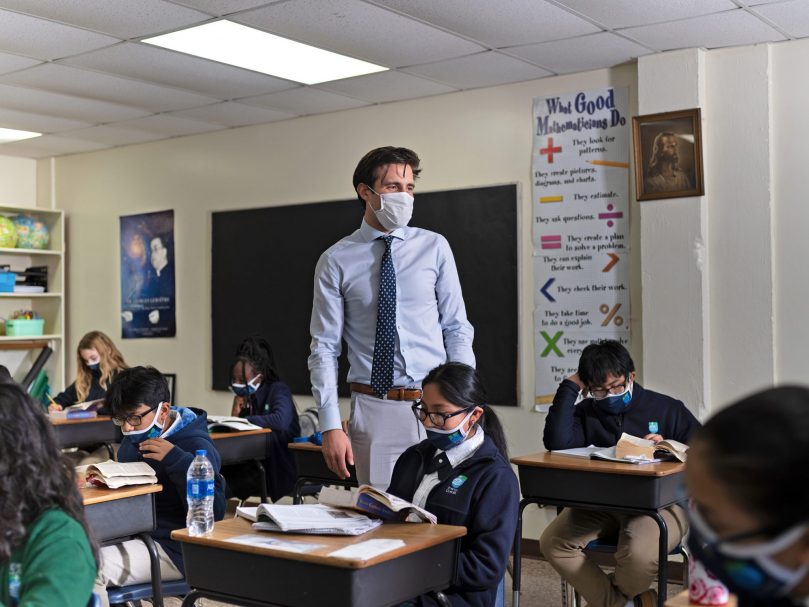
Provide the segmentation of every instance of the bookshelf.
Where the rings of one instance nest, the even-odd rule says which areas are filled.
[[[65,388],[65,327],[64,312],[65,308],[64,229],[64,213],[60,210],[0,205],[0,216],[13,217],[20,214],[36,216],[47,225],[50,235],[47,249],[33,249],[0,247],[0,265],[10,266],[11,271],[19,272],[34,266],[46,266],[48,270],[47,286],[45,293],[0,293],[0,318],[7,319],[15,310],[34,310],[45,320],[44,334],[35,336],[6,336],[4,324],[0,333],[0,363],[7,366],[16,381],[22,380],[43,347],[48,345],[53,351],[44,368],[48,376],[52,394],[56,394]]]

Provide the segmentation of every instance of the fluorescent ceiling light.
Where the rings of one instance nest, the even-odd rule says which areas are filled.
[[[387,68],[300,43],[226,20],[222,20],[142,40],[142,42],[267,74],[305,84],[313,84],[383,71]]]
[[[0,128],[0,144],[16,141],[37,137],[41,136],[42,133],[27,131],[3,128]]]

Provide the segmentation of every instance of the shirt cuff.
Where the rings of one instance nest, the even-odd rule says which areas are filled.
[[[319,411],[319,423],[321,432],[338,429],[342,429],[342,423],[339,406],[333,406],[335,407],[321,408]]]

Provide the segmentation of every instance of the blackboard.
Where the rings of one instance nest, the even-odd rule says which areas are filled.
[[[310,343],[309,326],[312,302],[314,269],[321,252],[361,226],[362,204],[356,199],[349,200],[216,212],[212,216],[212,373],[214,389],[228,389],[229,369],[239,342],[249,334],[263,334],[272,344],[282,377],[295,394],[311,394],[307,361]],[[469,319],[475,330],[474,348],[477,364],[493,405],[517,405],[518,308],[517,227],[517,185],[491,187],[435,192],[417,192],[412,225],[444,234],[454,252]],[[341,355],[339,383],[342,396],[348,396],[346,354]]]

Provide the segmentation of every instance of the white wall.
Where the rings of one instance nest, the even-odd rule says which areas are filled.
[[[0,205],[28,207],[34,207],[37,203],[37,162],[31,159],[5,156],[0,156]]]

